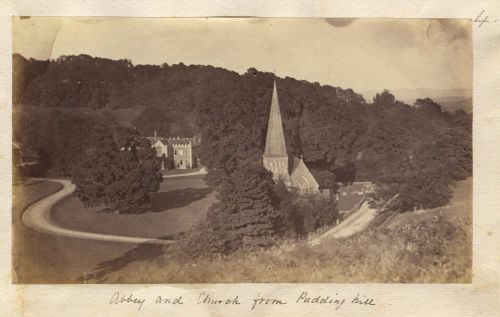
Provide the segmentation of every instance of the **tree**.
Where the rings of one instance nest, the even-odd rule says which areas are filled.
[[[13,137],[15,141],[20,143],[29,148],[35,149],[41,156],[42,163],[37,171],[36,176],[69,177],[75,172],[76,166],[89,142],[89,133],[96,125],[107,126],[112,126],[115,124],[112,118],[103,113],[84,113],[55,110],[48,111],[37,107],[18,109],[13,116]]]
[[[329,189],[332,194],[336,192],[337,191],[336,176],[333,172],[327,169],[321,169],[312,167],[310,170],[320,187],[320,189]]]
[[[226,176],[224,182],[220,183],[219,190],[219,202],[212,206],[208,213],[207,220],[208,225],[203,228],[211,232],[209,236],[205,233],[196,235],[200,240],[191,241],[191,246],[195,249],[209,249],[213,252],[229,253],[239,248],[257,248],[270,246],[274,237],[283,231],[283,220],[276,208],[276,197],[274,191],[274,184],[271,173],[266,170],[259,164],[245,164],[237,168],[233,173]]]
[[[303,233],[312,232],[321,227],[332,225],[338,217],[338,213],[334,199],[327,199],[317,195],[303,195],[298,197],[295,202],[295,206],[297,210],[302,216]]]
[[[293,190],[288,190],[283,184],[279,183],[276,186],[276,191],[279,197],[280,204],[279,208],[287,226],[289,236],[294,236],[306,233],[312,232],[321,227],[332,225],[338,217],[338,212],[334,199],[326,198],[316,194],[307,194],[309,195],[299,194]]]
[[[452,191],[451,187],[454,181],[446,168],[447,162],[443,160],[435,146],[426,145],[420,149],[416,153],[401,157],[392,161],[386,163],[386,167],[381,170],[380,174],[374,182],[375,186],[375,190],[371,195],[375,204],[379,208],[389,203],[387,208],[403,212],[421,208],[426,209],[446,205],[452,196]]]
[[[156,159],[154,150],[147,139],[139,137],[136,132],[123,128],[96,127],[90,138],[90,143],[81,158],[77,171],[72,179],[76,187],[75,193],[85,206],[103,206],[124,213],[131,213],[144,211],[150,204],[150,198],[153,193],[158,191],[162,178],[159,161]]]
[[[384,90],[381,94],[377,93],[373,99],[373,103],[378,106],[387,106],[392,105],[395,101],[395,96],[388,90]]]
[[[422,99],[416,99],[414,106],[418,109],[424,112],[432,114],[439,113],[443,112],[442,111],[442,107],[438,104],[434,102],[431,98],[426,98]]]
[[[443,167],[449,174],[452,179],[457,180],[463,180],[472,175],[472,136],[469,132],[462,128],[456,127],[451,127],[446,129],[439,135],[434,147],[433,147],[443,162],[446,162]]]

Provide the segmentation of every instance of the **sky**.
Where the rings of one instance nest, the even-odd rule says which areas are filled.
[[[472,53],[471,24],[469,20],[447,19],[339,19],[207,18],[190,19],[178,18],[73,18],[39,17],[23,18],[13,17],[13,52],[37,59],[54,59],[62,55],[85,54],[113,59],[129,59],[135,64],[189,64],[212,65],[243,73],[250,67],[263,71],[273,72],[280,77],[293,77],[297,79],[361,91],[390,89],[472,89]]]

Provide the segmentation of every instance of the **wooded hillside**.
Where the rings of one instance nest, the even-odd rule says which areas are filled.
[[[128,120],[142,135],[151,135],[153,129],[174,135],[187,136],[196,132],[202,135],[202,160],[207,167],[231,172],[244,161],[260,161],[264,146],[273,80],[277,82],[288,151],[290,155],[302,155],[318,179],[332,179],[324,176],[333,173],[337,181],[374,180],[380,177],[381,171],[389,169],[404,158],[414,160],[423,150],[444,141],[453,144],[444,155],[452,161],[446,168],[463,170],[459,175],[470,175],[472,168],[472,150],[471,139],[472,115],[461,111],[450,113],[442,111],[440,106],[424,96],[413,105],[403,104],[387,90],[368,101],[352,90],[288,78],[277,78],[271,73],[260,72],[252,68],[242,75],[225,69],[198,65],[134,65],[128,60],[115,61],[86,55],[64,56],[52,61],[38,61],[15,54],[13,58],[14,72],[13,94],[14,105],[14,138],[30,146],[43,151],[56,163],[62,155],[73,156],[68,151],[67,144],[77,147],[84,139],[89,126],[101,122],[119,124],[115,109],[142,107],[141,113]],[[75,108],[101,109],[80,115]],[[418,159],[437,159],[426,156]],[[54,107],[65,111],[54,112]],[[35,107],[24,107],[20,105],[31,105]]]

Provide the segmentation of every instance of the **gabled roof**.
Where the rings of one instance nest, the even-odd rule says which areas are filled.
[[[282,121],[279,104],[276,82],[274,84],[270,111],[268,125],[264,157],[286,157],[287,154],[284,135]]]
[[[292,179],[297,178],[301,176],[305,177],[310,183],[310,185],[314,187],[319,188],[319,185],[314,177],[304,162],[302,158],[298,158],[294,156],[293,159],[293,163],[291,171],[290,176]]]

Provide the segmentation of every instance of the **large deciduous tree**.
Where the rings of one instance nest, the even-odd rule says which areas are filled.
[[[441,157],[436,146],[425,146],[415,153],[395,159],[387,163],[386,167],[379,171],[379,175],[374,182],[376,186],[372,196],[377,207],[385,206],[390,209],[402,212],[416,209],[424,209],[433,208],[444,205],[448,202],[452,195],[452,186],[454,180],[446,167],[447,161]]]
[[[148,140],[140,137],[135,131],[123,128],[113,128],[97,127],[90,137],[90,143],[81,158],[77,171],[71,180],[76,186],[75,194],[87,206],[104,206],[122,213],[132,213],[144,211],[150,204],[150,198],[152,194],[158,191],[162,176],[160,170],[160,165]]]

